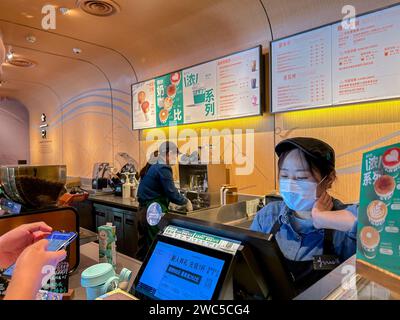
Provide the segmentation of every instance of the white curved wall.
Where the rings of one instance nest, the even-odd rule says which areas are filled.
[[[29,163],[29,115],[27,109],[20,103],[17,100],[1,98],[0,101],[0,165],[17,164],[18,160],[27,160]]]

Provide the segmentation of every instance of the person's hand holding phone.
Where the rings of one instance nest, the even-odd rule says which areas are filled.
[[[46,281],[42,281],[48,274],[50,268],[56,268],[57,264],[65,259],[67,254],[65,250],[53,251],[48,251],[49,240],[41,240],[29,246],[21,253],[16,262],[16,265],[10,285],[8,286],[5,299],[8,300],[34,300],[37,293]],[[45,269],[46,265],[50,267],[49,269]]]
[[[43,239],[47,236],[52,232],[52,228],[43,222],[36,222],[38,223],[25,224],[18,227],[12,230],[0,237],[0,268],[6,268],[15,263],[17,259],[24,250],[29,246]]]

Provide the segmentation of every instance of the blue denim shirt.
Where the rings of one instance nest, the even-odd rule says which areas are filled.
[[[166,198],[170,202],[174,203],[178,205],[184,205],[187,201],[185,197],[181,195],[175,186],[173,179],[172,170],[170,166],[165,164],[157,163],[151,166],[148,170],[146,174],[141,180],[139,184],[138,193],[138,200],[141,205],[145,205],[146,202],[154,200],[158,198]]]
[[[270,203],[258,212],[251,226],[251,230],[266,233],[270,233],[275,222],[279,219],[281,223],[280,231],[276,235],[277,242],[282,252],[287,259],[297,261],[305,261],[312,260],[313,256],[323,254],[324,233],[324,229],[317,229],[313,226],[302,229],[307,233],[299,233],[294,229],[298,230],[298,226],[294,227],[292,218],[293,212],[287,207],[283,201],[275,201]],[[344,261],[356,253],[357,220],[350,231],[345,232],[333,230],[333,244],[335,252],[341,261]],[[333,211],[345,209],[349,211],[356,217],[358,213],[358,205],[345,206],[338,200],[334,199],[333,204],[334,204]]]

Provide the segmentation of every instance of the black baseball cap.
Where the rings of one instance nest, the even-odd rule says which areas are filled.
[[[175,151],[177,155],[181,154],[177,146],[174,142],[168,141],[166,141],[162,143],[159,148],[159,152],[161,155],[165,155],[169,153],[171,151]]]
[[[290,138],[282,141],[275,147],[275,151],[279,158],[284,152],[286,152],[295,149],[299,149],[309,156],[313,158],[319,162],[324,162],[329,164],[335,167],[335,154],[334,150],[331,146],[324,142],[320,140],[314,138],[302,137],[296,137],[294,138]]]

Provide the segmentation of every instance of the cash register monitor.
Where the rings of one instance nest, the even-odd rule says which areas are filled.
[[[158,235],[151,248],[135,280],[134,292],[135,296],[141,299],[162,300],[214,300],[218,299],[224,280],[226,276],[233,257],[231,254],[215,250],[161,235]]]
[[[235,267],[235,271],[233,276],[236,282],[247,291],[255,294],[252,285],[256,281],[258,286],[264,287],[264,292],[268,291],[268,297],[273,299],[282,300],[286,300],[294,298],[298,293],[294,285],[282,253],[279,248],[274,237],[268,234],[264,234],[223,224],[202,220],[187,216],[169,213],[164,216],[159,226],[161,230],[169,225],[190,229],[191,230],[203,232],[217,236],[239,241],[243,244],[245,249],[250,249],[252,256],[251,261],[246,258],[248,263],[252,265],[253,272],[249,273],[240,267]]]

